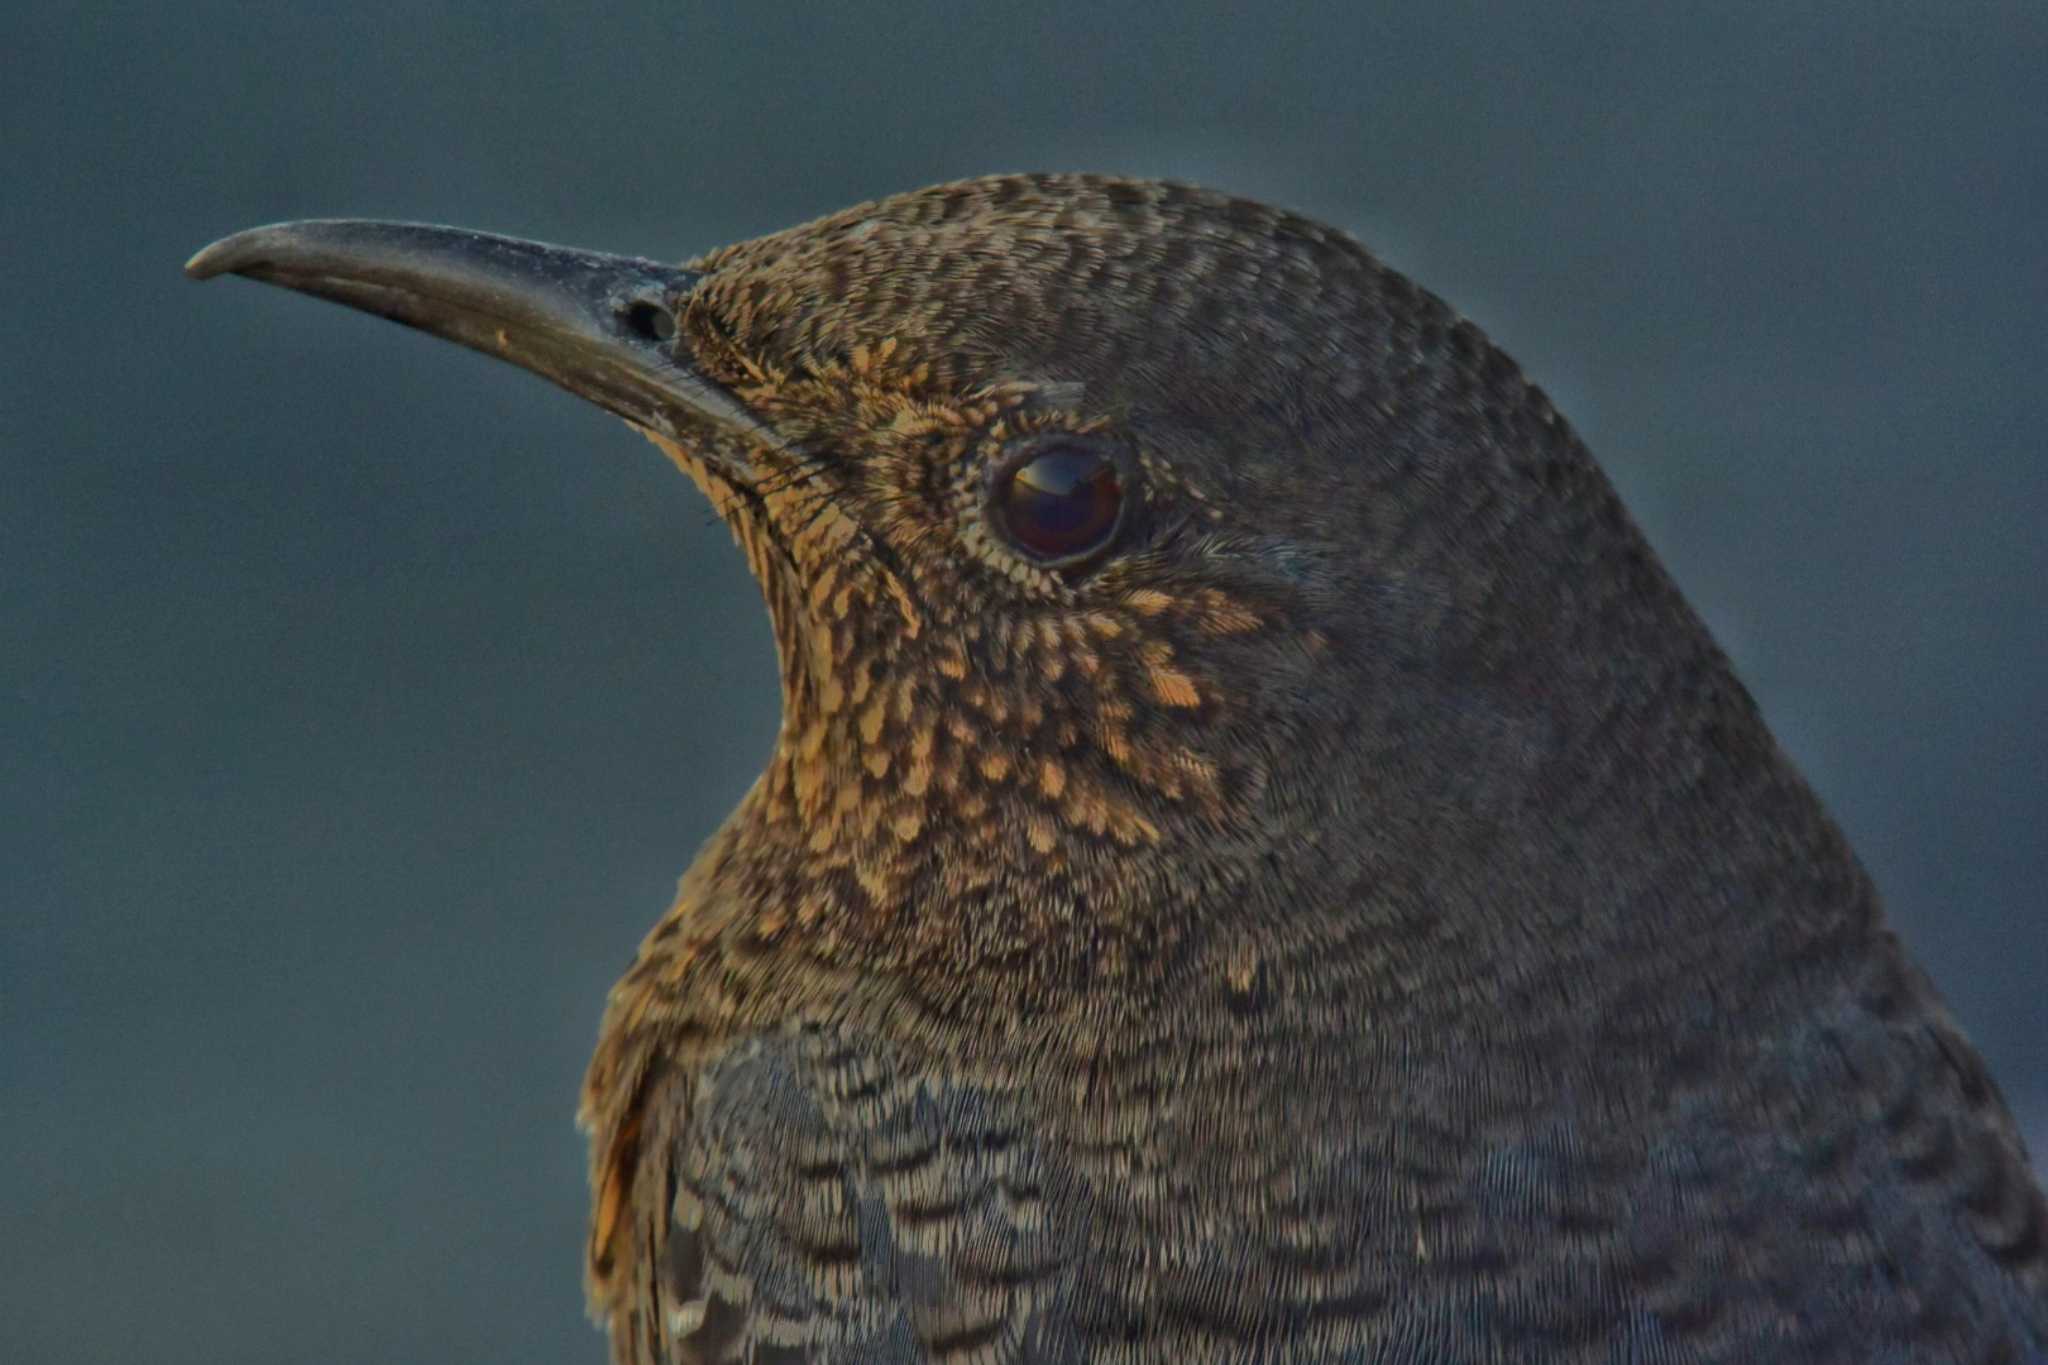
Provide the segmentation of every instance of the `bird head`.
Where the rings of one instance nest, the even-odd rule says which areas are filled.
[[[1551,404],[1478,331],[1339,232],[1260,205],[1174,185],[1054,176],[979,179],[882,200],[676,267],[441,228],[352,221],[291,223],[229,237],[193,258],[192,274],[238,273],[351,304],[513,361],[624,417],[696,481],[731,528],[763,588],[780,656],[784,717],[768,770],[685,883],[684,899],[737,901],[750,935],[882,963],[1008,968],[1035,988],[1167,963],[1220,922],[1349,943],[1363,924],[1392,972],[1404,937],[1483,934],[1456,906],[1485,903],[1484,933],[1520,940],[1504,963],[1669,875],[1571,852],[1656,809],[1655,791],[1634,776],[1676,763],[1689,783],[1768,745],[1738,688]],[[1300,909],[1336,897],[1356,911],[1337,925]]]

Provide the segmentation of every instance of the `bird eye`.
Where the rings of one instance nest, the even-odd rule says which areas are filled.
[[[998,467],[991,489],[992,517],[1005,537],[1026,556],[1050,565],[1071,565],[1099,552],[1111,542],[1121,523],[1124,498],[1122,470],[1113,450],[1085,437],[1062,435],[1035,440]]]

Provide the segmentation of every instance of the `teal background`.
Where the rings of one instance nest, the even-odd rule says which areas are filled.
[[[208,239],[260,221],[342,213],[432,220],[672,258],[898,189],[996,169],[1093,169],[1194,178],[1333,220],[1487,326],[1577,423],[1884,886],[1897,921],[2048,1148],[2047,726],[2048,486],[2048,7],[2014,3],[1109,6],[411,3],[74,5],[15,0],[0,20],[0,1356],[18,1362],[591,1361],[603,1350],[581,1317],[582,1149],[570,1116],[603,996],[695,849],[763,760],[774,722],[773,662],[757,597],[725,535],[684,480],[620,424],[519,373],[343,310],[237,282],[191,286],[178,265]]]

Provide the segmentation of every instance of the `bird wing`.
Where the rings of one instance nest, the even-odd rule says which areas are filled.
[[[671,1076],[645,1098],[648,1127],[638,1157],[639,1246],[613,1329],[616,1353],[634,1365],[830,1362],[1032,1362],[1070,1358],[1071,1352],[1049,1338],[1085,1197],[1051,1172],[1001,1090],[909,1071],[891,1054],[850,1046],[822,1033],[800,1032],[740,1042],[694,1077]]]
[[[1046,1138],[1022,1092],[910,1058],[896,1048],[804,1028],[737,1041],[698,1070],[665,1072],[641,1098],[626,1282],[614,1290],[613,1346],[622,1365],[712,1365],[716,1362],[1043,1365],[1091,1358],[1208,1360],[1234,1340],[1232,1358],[1435,1364],[1473,1358],[1586,1359],[1550,1349],[1568,1300],[1593,1307],[1604,1360],[1744,1361],[1773,1339],[1872,1362],[1992,1359],[2039,1365],[2047,1311],[2026,1267],[1992,1266],[1942,1188],[1975,1172],[1962,1206],[1993,1214],[2008,1143],[1940,1093],[1982,1083],[1917,1016],[1876,1030],[1857,1016],[1809,1023],[1754,1061],[1749,1081],[1779,1096],[1765,1115],[1710,1088],[1679,1104],[1655,1131],[1605,1132],[1577,1108],[1526,1115],[1470,1151],[1412,1121],[1392,1127],[1303,1085],[1289,1103],[1268,1092],[1260,1147],[1285,1169],[1292,1201],[1332,1243],[1283,1238],[1286,1205],[1257,1227],[1205,1238],[1184,1222],[1133,1237],[1130,1181],[1072,1141]],[[2005,1260],[2028,1258],[2035,1224],[1992,1217]],[[1275,1338],[1228,1317],[1228,1308],[1282,1313],[1295,1325]],[[1205,1152],[1192,1131],[1174,1131],[1148,1159]],[[1302,1277],[1261,1287],[1261,1269],[1299,1263]],[[1308,1146],[1285,1146],[1286,1128],[1322,1133]],[[1228,1184],[1231,1172],[1203,1167],[1195,1184]],[[1399,1171],[1421,1182],[1403,1196],[1388,1182]],[[1429,1190],[1453,1203],[1431,1212]]]

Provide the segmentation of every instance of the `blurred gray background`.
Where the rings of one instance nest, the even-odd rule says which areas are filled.
[[[342,213],[435,220],[673,258],[881,194],[985,170],[1086,168],[1200,179],[1338,222],[1492,330],[1579,425],[1886,889],[1896,918],[2048,1148],[2048,743],[2043,582],[2048,573],[2048,8],[2037,3],[1381,5],[766,5],[445,3],[72,5],[16,0],[1,12],[0,695],[0,1356],[17,1362],[594,1361],[603,1354],[579,1304],[584,1154],[570,1114],[603,996],[695,849],[765,756],[775,701],[768,634],[739,557],[684,479],[622,426],[523,374],[354,313],[237,281],[193,287],[178,266],[211,237],[265,220]]]

